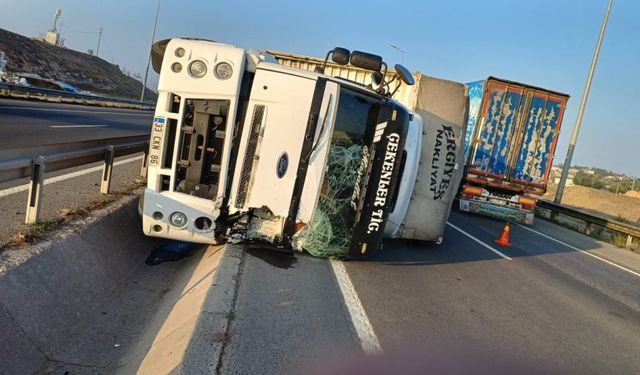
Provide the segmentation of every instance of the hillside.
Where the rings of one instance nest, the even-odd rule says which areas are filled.
[[[55,46],[20,35],[0,28],[0,50],[6,54],[7,64],[4,70],[9,73],[27,73],[38,74],[40,77],[65,82],[98,95],[132,99],[139,99],[142,87],[140,82],[122,73],[118,65],[112,64],[98,57],[69,49]],[[154,100],[157,96],[152,92],[147,94],[149,99]]]
[[[634,223],[640,223],[640,198],[633,197],[638,193],[632,193],[625,195],[620,194],[618,195],[605,190],[600,190],[582,186],[567,186],[564,191],[562,203],[574,207],[596,212],[607,215],[614,218],[620,217]],[[545,194],[544,199],[553,200],[555,195],[556,185],[550,185],[547,194]]]

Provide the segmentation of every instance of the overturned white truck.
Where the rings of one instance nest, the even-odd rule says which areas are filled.
[[[148,157],[148,179],[142,202],[143,230],[146,235],[200,243],[218,243],[222,241],[256,241],[322,256],[364,257],[381,248],[383,238],[401,238],[440,242],[462,172],[467,106],[465,85],[412,74],[398,64],[388,73],[387,66],[379,56],[336,47],[311,71],[278,64],[273,56],[261,51],[243,49],[210,41],[174,38],[153,45],[153,67],[160,75],[158,87],[159,95],[154,118]],[[323,74],[328,67],[340,66],[369,72],[369,84]],[[401,96],[405,105],[391,98]]]

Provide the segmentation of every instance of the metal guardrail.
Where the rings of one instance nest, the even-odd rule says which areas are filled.
[[[16,93],[21,93],[28,98],[35,98],[53,101],[65,101],[67,98],[70,102],[81,103],[91,103],[118,106],[126,106],[127,108],[146,109],[154,109],[155,103],[143,102],[118,98],[104,97],[76,93],[60,90],[30,87],[7,83],[0,83],[0,96],[4,96],[17,97]]]
[[[30,177],[25,224],[32,224],[38,221],[41,202],[41,197],[44,186],[45,171],[50,172],[99,161],[104,161],[100,192],[104,194],[109,194],[114,157],[145,151],[145,155],[142,162],[141,176],[146,177],[147,157],[149,139],[148,135],[139,135],[73,142],[59,144],[0,151],[0,183],[26,177]]]
[[[626,247],[630,248],[634,238],[640,238],[640,229],[639,227],[612,220],[602,216],[591,214],[572,208],[552,202],[543,200],[538,200],[537,207],[541,209],[549,210],[550,214],[549,217],[543,216],[555,222],[558,222],[558,215],[560,214],[584,221],[586,224],[583,232],[589,236],[594,230],[593,226],[596,225],[616,233],[620,233],[627,236]]]

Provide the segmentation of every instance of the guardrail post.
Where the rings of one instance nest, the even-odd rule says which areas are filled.
[[[587,222],[587,225],[586,225],[584,233],[587,235],[591,235],[592,229],[593,229],[592,226],[593,223],[589,222]]]
[[[30,182],[27,205],[25,223],[28,224],[33,224],[38,221],[40,208],[41,198],[44,183],[45,167],[45,158],[41,156],[38,156],[33,159],[32,166],[31,180]]]
[[[627,234],[626,248],[629,249],[631,248],[633,238],[631,234],[629,234],[628,236]]]
[[[109,194],[110,185],[111,181],[113,165],[114,157],[114,145],[110,145],[106,148],[104,164],[100,192],[103,194]]]
[[[143,155],[143,157],[141,167],[140,176],[145,178],[147,177],[148,161],[148,155],[149,151],[148,148],[145,148]]]

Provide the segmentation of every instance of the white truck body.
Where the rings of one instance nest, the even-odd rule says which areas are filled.
[[[216,243],[225,238],[234,241],[259,241],[296,250],[306,250],[315,255],[366,256],[378,250],[382,238],[407,238],[440,242],[457,184],[454,180],[444,187],[444,193],[437,191],[442,175],[438,163],[453,163],[433,152],[461,139],[448,134],[436,129],[458,120],[444,116],[436,110],[442,103],[414,102],[412,113],[403,105],[356,82],[281,65],[265,53],[202,40],[172,39],[166,43],[160,69],[159,92],[148,157],[148,179],[142,204],[143,230],[147,235],[201,243]],[[456,100],[466,105],[464,88]],[[425,117],[433,129],[422,127]],[[463,150],[458,142],[453,151]],[[447,197],[439,203],[435,196]],[[466,106],[460,112],[464,118]],[[464,126],[462,119],[456,126]]]

